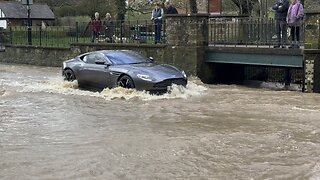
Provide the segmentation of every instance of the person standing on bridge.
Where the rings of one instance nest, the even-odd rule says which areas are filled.
[[[300,38],[300,26],[301,26],[304,15],[304,11],[303,6],[300,2],[299,0],[291,0],[291,3],[288,11],[287,18],[287,22],[290,28],[290,33],[292,41],[291,46],[290,44],[289,48],[300,48],[299,44]]]
[[[155,44],[160,43],[161,41],[161,37],[162,23],[162,19],[164,12],[162,8],[161,7],[159,2],[158,2],[156,3],[155,4],[155,9],[153,9],[152,14],[151,20],[152,20],[154,24],[155,38]]]
[[[106,16],[104,20],[103,24],[105,27],[105,34],[106,42],[110,43],[111,41],[112,43],[112,38],[114,34],[114,23],[113,21],[110,13],[106,13]]]
[[[94,17],[93,16],[91,22],[90,20],[90,25],[92,33],[91,43],[92,42],[94,42],[96,38],[97,39],[98,39],[102,25],[102,23],[100,19],[99,14],[98,12],[95,12]]]
[[[272,7],[272,8],[275,12],[276,29],[277,39],[277,45],[274,46],[274,48],[285,48],[285,44],[287,43],[287,24],[286,20],[289,7],[289,1],[287,0],[276,0],[275,4]]]

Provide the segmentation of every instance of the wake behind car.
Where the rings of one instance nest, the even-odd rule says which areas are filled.
[[[100,88],[113,88],[119,86],[125,88],[134,88],[138,90],[155,91],[167,91],[168,87],[173,84],[185,86],[187,85],[187,77],[184,71],[170,65],[164,64],[158,64],[154,63],[152,58],[148,58],[143,55],[131,50],[103,50],[101,51],[95,51],[82,54],[72,59],[63,62],[62,73],[65,80],[70,81],[78,80],[78,86],[92,86]]]

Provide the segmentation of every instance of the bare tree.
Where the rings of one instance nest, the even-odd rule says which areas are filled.
[[[126,10],[126,0],[116,0],[115,2],[117,13],[117,19],[123,21],[124,21],[127,8]]]
[[[239,15],[251,15],[254,5],[254,4],[258,2],[258,0],[232,0],[234,3],[239,9]]]
[[[191,13],[198,13],[197,2],[196,0],[189,0],[190,9]]]

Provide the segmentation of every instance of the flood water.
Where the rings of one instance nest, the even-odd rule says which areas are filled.
[[[173,93],[154,97],[146,93],[118,88],[99,92],[78,89],[76,82],[72,83],[62,82],[61,68],[54,68],[0,64],[0,179],[198,179],[320,179],[320,94],[306,94],[295,91],[278,91],[260,88],[252,88],[234,85],[205,85],[195,78],[191,78],[187,88],[173,87]]]

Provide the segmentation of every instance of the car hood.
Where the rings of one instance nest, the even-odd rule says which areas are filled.
[[[121,65],[115,66],[113,70],[115,70],[126,71],[138,75],[136,74],[141,74],[148,75],[154,78],[155,79],[160,81],[164,79],[179,78],[184,78],[182,71],[175,67],[170,65],[164,64],[159,65],[154,63],[144,63],[140,64]]]

